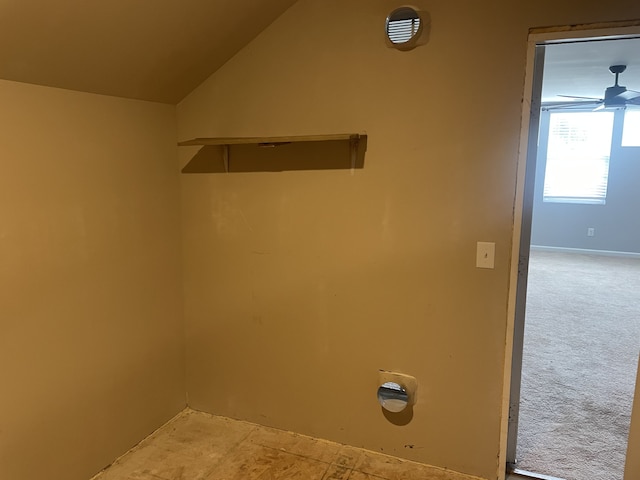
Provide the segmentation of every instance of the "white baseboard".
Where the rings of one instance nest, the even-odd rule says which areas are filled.
[[[543,246],[539,245],[531,245],[529,249],[539,251],[560,252],[584,254],[598,255],[618,257],[636,258],[640,258],[640,253],[632,252],[626,252],[602,250],[589,249],[585,249],[566,247]]]

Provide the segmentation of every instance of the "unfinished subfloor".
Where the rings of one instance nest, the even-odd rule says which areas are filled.
[[[327,441],[235,420],[211,415],[187,409],[181,413],[96,476],[93,480],[272,480],[289,479],[312,480],[472,480],[477,478]]]

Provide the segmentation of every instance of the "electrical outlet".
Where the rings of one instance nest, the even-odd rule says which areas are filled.
[[[595,234],[595,229],[593,227],[589,227],[588,229],[587,227],[587,236],[589,237],[593,237]]]

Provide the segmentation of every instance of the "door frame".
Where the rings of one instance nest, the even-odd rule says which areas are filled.
[[[521,121],[520,146],[518,155],[509,286],[507,316],[501,424],[497,479],[502,480],[506,478],[508,470],[515,465],[518,415],[520,400],[520,389],[526,293],[533,205],[540,105],[544,59],[544,46],[549,44],[578,42],[596,38],[607,39],[640,38],[640,21],[616,22],[548,28],[534,28],[529,31]]]

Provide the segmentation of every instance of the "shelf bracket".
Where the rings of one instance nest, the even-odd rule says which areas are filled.
[[[227,144],[223,145],[223,160],[225,173],[229,173],[229,163],[230,157],[229,146],[230,145]]]
[[[350,137],[350,148],[351,170],[351,175],[354,176],[357,161],[359,142],[359,137]]]

